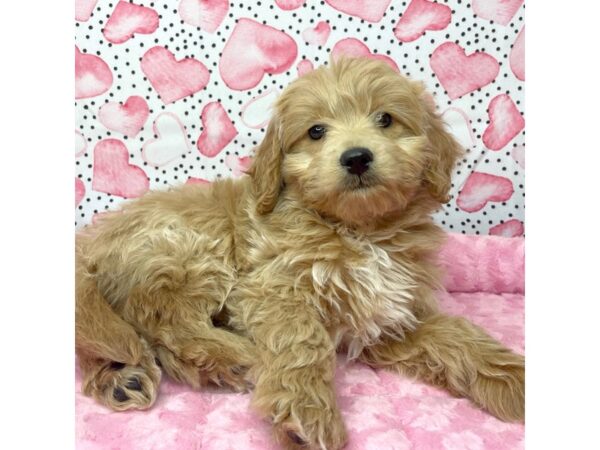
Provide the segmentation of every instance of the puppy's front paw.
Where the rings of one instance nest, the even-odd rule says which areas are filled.
[[[289,413],[285,419],[274,424],[275,437],[287,450],[309,449],[330,450],[337,450],[343,448],[347,440],[346,429],[340,414],[336,407],[322,405],[318,406],[308,399],[297,399],[290,404]]]
[[[473,399],[492,414],[504,421],[511,422],[522,422],[525,417],[525,366],[523,357],[515,354],[513,360],[510,364],[499,366],[495,366],[490,370],[479,374],[472,388]]]

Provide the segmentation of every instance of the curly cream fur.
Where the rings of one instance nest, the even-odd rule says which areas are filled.
[[[132,202],[84,231],[77,237],[76,324],[77,351],[84,376],[84,392],[115,410],[149,407],[155,399],[161,367],[168,375],[197,389],[208,381],[243,390],[254,384],[254,406],[274,423],[275,436],[287,447],[342,448],[347,438],[332,386],[336,349],[374,366],[389,368],[444,387],[475,402],[503,419],[522,420],[524,412],[524,358],[512,353],[467,321],[438,314],[434,294],[439,278],[431,257],[443,239],[443,232],[431,221],[431,214],[448,196],[451,169],[460,151],[424,93],[423,86],[396,74],[383,63],[358,59],[344,59],[299,78],[283,92],[247,178],[218,181],[208,187],[188,185],[165,192],[154,192]],[[375,157],[370,170],[359,180],[338,164],[341,152],[352,146],[370,147]],[[306,130],[316,124],[327,126],[325,138],[310,140]],[[378,128],[374,118],[383,111],[394,118],[390,128]]]

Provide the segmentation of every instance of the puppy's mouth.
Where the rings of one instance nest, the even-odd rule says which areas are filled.
[[[343,182],[342,187],[344,191],[355,192],[365,192],[379,184],[379,181],[375,175],[366,173],[359,175],[349,175],[345,177]]]

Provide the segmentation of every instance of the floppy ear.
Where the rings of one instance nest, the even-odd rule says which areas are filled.
[[[425,121],[425,131],[428,142],[427,146],[428,162],[424,175],[428,191],[435,199],[441,203],[446,203],[450,200],[449,193],[451,186],[451,175],[457,159],[465,152],[452,135],[446,130],[445,125],[441,117],[435,110],[435,103],[431,95],[424,91],[422,85],[420,94],[426,110]]]
[[[275,116],[270,121],[264,139],[256,149],[254,161],[247,173],[252,177],[252,185],[256,202],[256,209],[259,214],[265,214],[271,212],[275,206],[280,192],[282,188],[281,166],[283,158],[283,151],[280,136],[280,127],[279,122]]]

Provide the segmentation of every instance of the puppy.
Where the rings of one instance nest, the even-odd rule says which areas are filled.
[[[440,280],[432,258],[443,239],[443,232],[432,222],[431,213],[448,200],[453,165],[460,154],[459,146],[447,131],[422,85],[404,78],[381,62],[363,59],[343,59],[298,78],[281,95],[248,175],[238,180],[221,180],[207,187],[193,185],[145,195],[81,233],[77,238],[76,309],[76,349],[83,376],[83,392],[115,410],[149,408],[155,400],[162,369],[172,378],[198,388],[208,381],[242,390],[254,384],[253,405],[273,422],[276,438],[287,448],[342,449],[347,438],[333,388],[336,351],[346,351],[349,357],[419,379],[470,399],[504,421],[524,419],[524,358],[511,352],[465,319],[439,314],[434,296]]]

